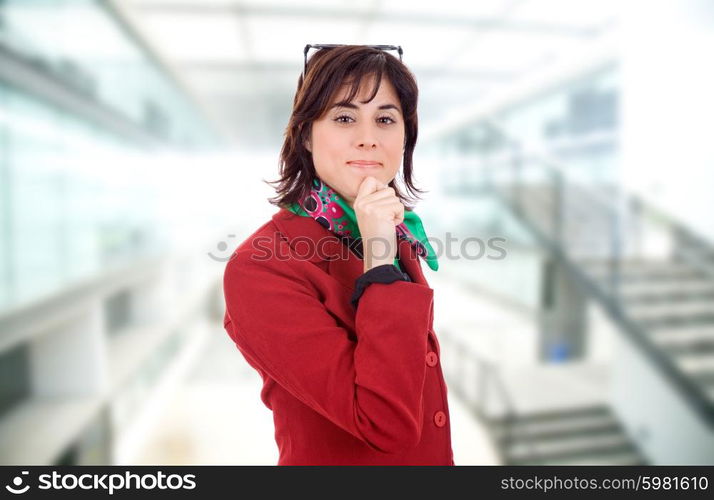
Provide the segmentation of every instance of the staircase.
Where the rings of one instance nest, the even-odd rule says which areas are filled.
[[[452,330],[442,329],[439,336],[443,354],[453,354],[444,364],[450,392],[461,401],[488,430],[503,465],[649,465],[607,404],[603,403],[586,403],[576,406],[527,410],[528,405],[518,401],[518,394],[529,389],[523,384],[533,384],[559,391],[558,383],[565,378],[577,376],[570,366],[552,367],[545,372],[541,369],[531,370],[518,377],[504,377],[504,373],[490,361],[475,353],[469,345]],[[574,390],[571,386],[560,386],[560,392]]]
[[[549,411],[519,416],[511,420],[498,420],[492,425],[505,465],[647,465],[646,460],[637,450],[624,431],[617,419],[606,405]]]
[[[644,335],[646,340],[689,384],[714,414],[714,278],[694,262],[680,255],[709,254],[711,249],[704,248],[701,239],[697,238],[696,248],[692,248],[692,239],[682,239],[671,245],[681,253],[655,258],[612,258],[610,237],[612,218],[602,205],[604,200],[593,201],[582,187],[569,187],[575,194],[561,204],[562,216],[554,216],[553,191],[538,185],[519,187],[523,202],[519,205],[521,218],[543,235],[556,235],[559,223],[561,228],[559,246],[563,254],[578,271],[581,278],[589,281],[589,285],[594,288]],[[637,226],[630,217],[628,226],[624,225],[618,229],[627,234],[637,234]],[[622,240],[621,253],[631,252],[635,242]],[[685,230],[681,227],[670,231],[677,235]],[[613,289],[613,277],[616,277],[616,289]]]
[[[495,172],[487,174],[482,186],[494,194],[532,233],[541,245],[566,267],[572,277],[595,300],[600,303],[624,335],[628,336],[656,368],[686,400],[689,408],[714,432],[714,246],[681,223],[662,213],[638,197],[627,195],[609,185],[569,178],[567,168],[549,159],[521,157],[519,147],[506,138],[514,154],[510,165],[499,165]],[[643,459],[628,441],[621,427],[605,405],[596,407],[513,416],[493,423],[506,463],[525,464],[643,463]],[[453,194],[470,194],[474,188],[461,184],[448,189]]]

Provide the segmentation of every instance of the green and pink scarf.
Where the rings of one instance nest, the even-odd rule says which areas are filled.
[[[339,194],[319,178],[315,178],[310,194],[300,203],[294,203],[287,208],[292,212],[302,216],[310,216],[327,229],[337,235],[350,240],[360,240],[361,238],[355,212]],[[406,239],[412,246],[418,255],[424,259],[429,267],[434,271],[438,270],[438,263],[436,254],[429,242],[425,233],[421,220],[417,214],[412,211],[404,210],[404,221],[395,227],[398,239]],[[396,257],[394,264],[401,269]]]

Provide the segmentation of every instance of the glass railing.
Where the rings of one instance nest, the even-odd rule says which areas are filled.
[[[17,60],[29,68],[73,92],[87,101],[101,104],[169,144],[192,146],[216,145],[215,138],[191,102],[158,62],[132,35],[107,2],[96,0],[5,0],[0,3],[0,54]]]
[[[530,226],[538,238],[605,307],[609,314],[645,353],[657,368],[678,387],[708,424],[714,427],[714,406],[702,387],[681,371],[670,356],[657,346],[647,332],[651,325],[647,319],[634,315],[630,302],[633,283],[641,291],[647,289],[648,278],[676,284],[685,282],[706,285],[714,275],[714,245],[681,222],[675,220],[640,197],[627,193],[613,180],[606,182],[593,176],[589,172],[567,167],[561,162],[542,154],[529,152],[503,133],[502,143],[506,145],[501,155],[491,155],[491,163],[483,169],[485,183]],[[684,324],[689,320],[675,317],[674,326]],[[500,131],[497,124],[488,125]]]
[[[627,272],[637,268],[657,272],[669,264],[676,265],[682,262],[681,247],[685,234],[692,234],[684,226],[664,217],[640,198],[625,193],[618,185],[616,176],[603,177],[596,169],[586,168],[580,169],[537,151],[528,151],[513,141],[504,139],[506,146],[499,155],[491,155],[491,160],[483,171],[487,184],[516,209],[521,217],[537,230],[541,237],[574,263],[609,296],[619,302],[621,298],[621,283]],[[614,137],[603,136],[602,141],[615,141]]]

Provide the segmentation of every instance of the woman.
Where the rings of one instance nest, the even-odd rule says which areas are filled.
[[[439,266],[419,220],[394,182],[403,159],[403,181],[411,192],[418,191],[412,184],[412,154],[417,138],[417,87],[414,77],[399,59],[376,47],[347,45],[323,48],[313,55],[300,78],[281,156],[281,177],[276,197],[270,202],[281,208],[237,248],[226,266],[224,280],[226,304],[225,328],[249,364],[259,372],[264,382],[260,398],[273,412],[280,465],[453,465],[446,387],[439,362],[439,345],[433,329],[433,292],[420,269],[420,257],[434,270]]]

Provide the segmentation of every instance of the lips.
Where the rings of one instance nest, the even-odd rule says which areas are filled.
[[[377,167],[381,166],[381,163],[374,161],[354,160],[356,161],[352,161],[346,162],[350,165],[358,167]]]

